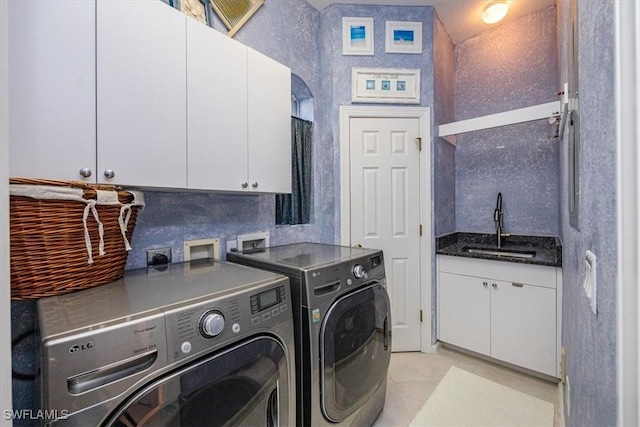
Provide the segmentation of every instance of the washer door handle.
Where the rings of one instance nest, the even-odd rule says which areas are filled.
[[[386,352],[389,348],[389,340],[390,332],[388,326],[388,317],[385,317],[383,325],[383,346]]]
[[[83,393],[148,369],[156,360],[158,356],[158,351],[156,349],[111,365],[90,370],[67,379],[67,386],[69,393],[75,395]]]

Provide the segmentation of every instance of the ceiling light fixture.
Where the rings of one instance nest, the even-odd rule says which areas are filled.
[[[483,21],[488,24],[493,24],[498,22],[503,19],[506,15],[508,11],[509,7],[506,1],[502,0],[496,0],[488,4],[484,9],[482,16]]]

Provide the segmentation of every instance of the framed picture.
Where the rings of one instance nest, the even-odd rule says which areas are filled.
[[[208,26],[211,26],[211,15],[210,6],[207,5],[207,0],[161,0],[170,5],[170,6],[179,10],[188,16],[197,20]]]
[[[169,0],[171,5],[177,8],[187,15],[201,22],[206,25],[210,25],[209,17],[205,3],[201,0]]]
[[[342,19],[343,39],[343,55],[374,55],[373,22],[373,18],[343,17]]]
[[[390,53],[422,54],[422,22],[387,21],[385,30],[385,52]]]
[[[264,0],[209,0],[213,10],[227,28],[229,37],[233,37],[236,33],[266,1]]]
[[[385,103],[420,104],[420,69],[387,69],[365,68],[352,68],[352,102],[369,103]]]

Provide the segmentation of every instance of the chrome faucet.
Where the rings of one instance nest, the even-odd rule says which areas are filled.
[[[507,237],[511,235],[503,232],[504,226],[503,222],[502,201],[502,195],[500,191],[497,197],[497,201],[496,208],[494,211],[494,220],[496,228],[496,243],[498,248],[501,248],[502,237]]]

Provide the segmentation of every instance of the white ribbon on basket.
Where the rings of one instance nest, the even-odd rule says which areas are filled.
[[[99,255],[105,255],[104,244],[104,230],[103,223],[99,220],[99,216],[96,208],[97,205],[120,205],[116,191],[109,191],[97,190],[97,200],[88,200],[83,197],[84,190],[75,188],[38,185],[32,185],[12,184],[10,187],[10,195],[26,197],[37,199],[60,200],[71,200],[86,203],[83,214],[83,222],[85,243],[88,255],[88,265],[93,264],[92,247],[87,222],[90,212],[98,224],[99,240]],[[134,200],[129,204],[122,205],[120,212],[119,223],[124,240],[125,248],[128,251],[132,250],[130,244],[125,234],[130,216],[132,206],[144,206],[144,200],[143,193],[136,191],[130,191],[134,196]]]
[[[99,216],[97,211],[95,207],[97,203],[93,200],[87,200],[83,199],[87,204],[85,207],[83,214],[83,220],[85,243],[87,249],[88,255],[88,263],[90,266],[94,262],[92,254],[92,246],[88,229],[87,222],[89,211],[92,213],[98,225],[99,239],[100,239],[99,248],[99,255],[105,255],[104,246],[104,230],[102,222],[99,220]]]
[[[144,206],[144,197],[142,192],[136,191],[128,191],[133,195],[133,199],[131,203],[122,205],[120,210],[120,214],[118,220],[126,251],[131,251],[132,248],[126,234],[128,225],[131,215],[131,210],[133,206]],[[100,204],[121,204],[118,200],[117,193],[106,191],[97,191],[97,199]],[[115,202],[113,199],[113,194],[115,194]],[[112,194],[102,194],[104,193],[114,193]]]

